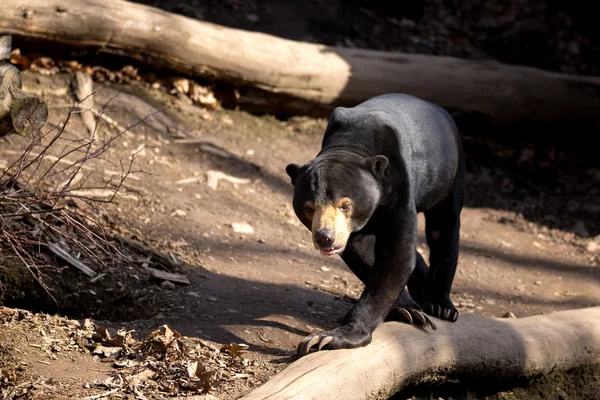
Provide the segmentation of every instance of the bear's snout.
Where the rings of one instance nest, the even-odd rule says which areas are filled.
[[[322,229],[315,232],[315,241],[320,248],[326,249],[330,247],[334,243],[335,239],[335,233],[330,229]]]

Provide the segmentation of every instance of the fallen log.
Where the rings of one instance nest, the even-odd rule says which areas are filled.
[[[570,121],[598,124],[600,120],[600,79],[595,77],[575,76],[549,72],[534,68],[504,65],[496,62],[463,60],[455,58],[343,48],[293,41],[259,33],[227,28],[177,15],[144,5],[118,0],[4,0],[0,20],[0,30],[31,40],[47,41],[124,56],[147,63],[156,68],[167,68],[177,72],[262,90],[267,93],[283,95],[279,102],[262,105],[282,112],[305,113],[328,110],[337,105],[352,105],[378,94],[393,92],[409,93],[434,102],[450,110],[485,116],[496,123]],[[260,96],[251,96],[247,101],[260,102]]]
[[[11,51],[11,35],[0,36],[0,137],[13,133],[28,136],[39,130],[45,123],[48,117],[48,112],[46,104],[41,100],[26,93],[21,90],[22,83],[20,74],[16,67],[8,63]]]
[[[296,361],[264,384],[239,400],[285,399],[290,400],[310,399],[315,400],[365,400],[386,399],[412,381],[440,380],[449,377],[461,376],[492,383],[507,380],[528,379],[555,371],[562,371],[579,366],[600,362],[600,307],[558,312],[519,319],[498,319],[467,315],[460,317],[456,323],[436,321],[437,331],[426,331],[397,322],[384,323],[374,331],[372,343],[365,347],[351,350],[324,351],[306,356]]]

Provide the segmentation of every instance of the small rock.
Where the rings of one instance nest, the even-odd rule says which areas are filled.
[[[217,302],[218,300],[219,299],[213,296],[209,296],[207,299],[208,301],[213,302]]]
[[[325,272],[329,272],[330,270],[330,268],[323,266],[322,268],[321,266],[321,271]]]
[[[238,233],[247,234],[251,234],[255,233],[253,227],[246,223],[232,223],[232,227],[234,231],[234,232]]]
[[[179,210],[175,210],[171,215],[171,216],[175,216],[182,217],[187,215],[187,213],[183,210],[177,209]]]
[[[512,312],[508,312],[506,313],[501,317],[504,318],[516,318],[516,317]]]
[[[589,241],[586,247],[587,251],[591,253],[597,253],[600,247],[595,241]]]
[[[162,288],[172,290],[176,288],[175,284],[169,281],[163,281],[161,284],[161,286]]]
[[[199,293],[191,291],[191,292],[186,293],[190,296],[195,297],[199,297],[197,298],[201,297]]]
[[[534,285],[538,286],[542,284],[542,281],[538,281],[540,280],[536,281],[535,280]]]
[[[512,248],[513,246],[513,245],[501,239],[498,239],[498,243],[502,246],[508,248]]]

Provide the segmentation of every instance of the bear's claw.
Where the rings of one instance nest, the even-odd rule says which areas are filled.
[[[410,308],[399,308],[398,311],[403,317],[407,320],[408,324],[413,325],[415,320],[417,320],[421,326],[425,327],[430,326],[434,330],[436,330],[436,326],[434,322],[424,313],[416,309]]]
[[[361,347],[367,345],[372,339],[371,333],[360,326],[343,325],[330,331],[315,333],[308,336],[301,341],[297,348],[297,355],[303,356],[309,353],[312,347],[316,347],[316,351],[327,350],[331,350]]]
[[[331,336],[325,336],[321,337],[321,336],[317,334],[312,335],[308,336],[300,342],[297,348],[297,352],[299,356],[303,356],[307,354],[311,349],[314,345],[318,343],[317,351],[321,351],[323,347],[330,343],[334,338]]]
[[[430,315],[437,317],[441,319],[449,321],[454,322],[458,319],[459,314],[457,310],[453,307],[452,308],[442,307],[438,304],[427,304],[425,307],[426,312]]]

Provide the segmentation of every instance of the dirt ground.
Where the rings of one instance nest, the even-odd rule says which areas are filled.
[[[100,181],[122,159],[137,153],[136,167],[144,172],[130,175],[116,204],[100,204],[92,211],[109,230],[138,241],[176,261],[190,284],[174,285],[151,279],[139,263],[100,271],[106,275],[93,281],[68,266],[44,271],[65,319],[46,316],[0,318],[0,369],[5,378],[0,387],[5,398],[74,398],[111,393],[109,398],[137,398],[113,385],[118,368],[79,345],[75,333],[88,317],[99,327],[132,330],[139,341],[165,323],[187,338],[201,339],[215,347],[230,343],[248,344],[244,366],[234,365],[231,358],[221,362],[236,373],[210,392],[222,399],[236,399],[294,360],[295,345],[314,329],[332,329],[360,294],[363,286],[338,258],[321,256],[313,249],[309,233],[297,220],[290,205],[292,189],[284,167],[290,162],[306,162],[318,152],[326,120],[297,117],[284,120],[227,109],[208,111],[179,96],[136,83],[123,85],[97,83],[95,100],[113,120],[126,128],[162,108],[170,107],[135,126],[112,145],[104,161],[91,164]],[[467,205],[462,214],[461,253],[452,298],[460,312],[500,318],[508,313],[521,317],[562,310],[600,305],[600,231],[599,216],[600,170],[580,161],[576,153],[543,145],[490,142],[463,131],[468,158]],[[24,75],[24,90],[44,98],[50,108],[49,125],[63,121],[73,100],[68,73],[45,76],[28,71]],[[59,309],[38,287],[35,296],[3,281],[3,305],[55,314]],[[595,398],[579,389],[600,386],[596,371],[583,386],[557,379],[543,384],[542,388],[557,399]],[[545,62],[549,69],[592,73],[585,62],[587,53]],[[256,3],[227,1],[228,7],[243,7],[234,14],[251,24],[264,17]],[[0,140],[0,162],[9,163],[27,141],[13,136]],[[462,45],[462,57],[501,58],[478,46]],[[427,52],[423,41],[411,41],[416,47],[395,43],[383,48]],[[335,40],[304,27],[290,36],[302,39],[309,30],[317,41]],[[459,55],[460,38],[449,41],[441,37],[433,43],[448,43],[448,54]],[[67,127],[75,136],[86,130],[76,114]],[[413,28],[399,16],[387,25],[400,31]],[[211,16],[210,8],[182,6],[187,11]],[[421,218],[418,250],[427,255]],[[348,46],[361,33],[339,36]],[[13,261],[0,258],[4,270]],[[114,128],[105,124],[103,132],[114,132]],[[425,36],[415,31],[413,37]]]
[[[126,180],[125,193],[137,195],[137,199],[120,198],[118,204],[102,206],[99,211],[108,225],[186,263],[182,270],[191,284],[168,286],[128,273],[108,271],[105,278],[90,284],[76,271],[62,270],[51,279],[74,275],[80,280],[69,288],[76,294],[61,304],[76,302],[68,311],[75,318],[93,317],[97,323],[113,328],[135,329],[140,338],[166,323],[184,335],[221,343],[248,343],[247,357],[265,363],[251,383],[239,382],[220,393],[226,398],[236,398],[292,360],[297,342],[312,330],[332,328],[361,292],[361,284],[339,259],[319,255],[312,246],[309,232],[296,220],[290,204],[291,187],[283,169],[289,161],[306,161],[317,153],[325,121],[300,118],[285,121],[228,110],[208,112],[161,91],[150,91],[139,85],[116,87],[97,85],[96,103],[105,104],[116,95],[105,110],[111,117],[127,127],[164,104],[173,107],[150,118],[123,136],[108,153],[113,163],[145,145],[136,165],[145,172]],[[509,312],[519,317],[600,304],[600,273],[598,257],[599,237],[585,238],[530,221],[514,211],[471,206],[463,210],[460,259],[452,297],[460,312],[500,317]],[[0,335],[4,353],[22,360],[27,376],[42,376],[52,381],[46,385],[60,391],[108,376],[108,366],[76,351],[63,360],[34,347],[38,334],[7,324]],[[30,93],[39,94],[51,105],[69,104],[67,75],[44,77],[29,73],[25,75],[25,87]],[[246,180],[234,184],[223,178],[211,187],[212,170]],[[1,152],[19,149],[23,140],[14,136],[4,142]],[[51,108],[49,121],[64,120],[67,110],[59,107]],[[476,187],[482,178],[470,170],[467,187]],[[84,130],[76,117],[68,126],[75,132]],[[419,250],[427,254],[421,222]],[[112,302],[113,298],[123,298],[128,292],[133,302]],[[252,232],[239,233],[239,223],[252,227]],[[44,310],[52,311],[51,302]]]

